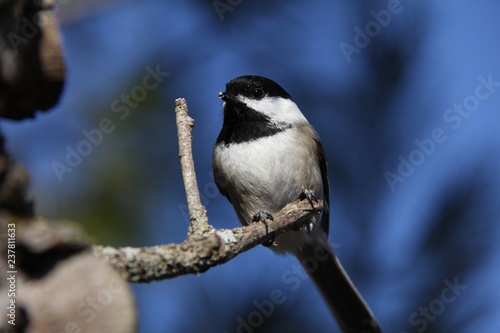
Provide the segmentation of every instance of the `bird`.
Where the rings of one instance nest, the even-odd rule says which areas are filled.
[[[277,235],[263,244],[278,254],[291,254],[296,256],[319,290],[328,305],[342,332],[382,332],[380,325],[349,277],[328,242],[330,210],[329,205],[329,184],[325,154],[318,135],[287,91],[274,81],[266,77],[254,75],[244,75],[233,79],[226,84],[225,91],[218,94],[222,101],[223,117],[222,127],[215,143],[212,155],[212,166],[215,182],[219,190],[229,201],[242,225],[260,222],[264,223],[287,204],[300,198],[312,201],[322,200],[323,206],[321,213],[307,221],[301,228]]]

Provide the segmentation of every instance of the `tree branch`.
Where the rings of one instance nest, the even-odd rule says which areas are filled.
[[[273,220],[267,220],[267,227],[262,223],[256,223],[248,226],[232,229],[215,229],[208,222],[205,208],[201,203],[197,184],[191,145],[191,130],[194,125],[194,120],[189,116],[185,99],[180,98],[176,100],[176,121],[178,130],[180,158],[190,217],[189,231],[187,240],[179,244],[169,244],[157,246],[137,248],[128,247],[120,248],[115,248],[107,246],[93,246],[94,254],[108,261],[121,275],[124,279],[133,282],[146,282],[169,278],[184,274],[204,272],[211,267],[221,264],[279,234],[299,228],[305,222],[321,212],[323,204],[320,200],[312,205],[307,200],[297,201],[289,204],[278,212],[273,214]]]
[[[202,235],[213,230],[213,227],[209,225],[205,207],[202,205],[196,178],[194,163],[192,152],[192,137],[191,132],[194,125],[194,120],[188,114],[187,104],[185,98],[179,98],[175,100],[176,123],[178,132],[179,148],[179,154],[188,207],[190,219],[189,235]]]
[[[304,222],[320,212],[322,208],[322,202],[315,203],[314,209],[307,200],[292,202],[274,215],[274,221],[268,221],[268,234],[264,223],[256,223],[242,228],[213,230],[210,234],[203,236],[192,235],[184,243],[138,248],[127,247],[119,248],[97,246],[93,248],[94,254],[107,260],[118,270],[123,278],[131,282],[146,282],[174,277],[179,275],[193,273],[201,273],[212,267],[226,262],[238,255],[262,243],[273,233],[277,235],[300,227]]]

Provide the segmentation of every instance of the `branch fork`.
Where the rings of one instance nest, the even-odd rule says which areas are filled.
[[[108,246],[93,246],[94,254],[108,261],[121,275],[124,279],[130,282],[146,282],[164,279],[190,273],[199,274],[212,267],[227,262],[237,255],[263,243],[272,234],[277,235],[298,228],[311,218],[321,212],[323,205],[321,201],[311,203],[306,199],[292,202],[273,215],[273,220],[268,220],[267,227],[261,223],[252,224],[248,226],[231,229],[216,229],[208,223],[205,208],[202,204],[197,183],[192,152],[192,137],[191,132],[195,122],[188,114],[187,104],[185,98],[178,98],[175,102],[176,122],[178,131],[179,147],[179,154],[190,218],[190,222],[187,239],[181,243],[138,248],[128,247],[116,248]]]

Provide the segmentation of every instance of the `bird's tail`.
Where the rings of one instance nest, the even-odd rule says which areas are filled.
[[[382,333],[380,326],[367,305],[344,270],[339,261],[326,241],[321,240],[308,243],[296,254],[301,264],[319,289],[335,317],[343,333]]]

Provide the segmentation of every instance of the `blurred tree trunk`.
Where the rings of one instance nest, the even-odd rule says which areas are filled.
[[[3,315],[0,321],[0,332],[44,333],[49,332],[117,332],[135,332],[137,328],[134,300],[129,286],[108,264],[97,258],[91,253],[89,245],[79,228],[72,224],[47,221],[34,216],[33,205],[27,197],[28,173],[10,157],[4,147],[4,138],[0,132],[0,244],[1,252],[0,271],[2,275],[0,282],[0,303]],[[34,117],[37,111],[47,111],[59,101],[64,85],[66,71],[61,46],[61,41],[55,18],[48,10],[51,1],[23,0],[0,0],[0,118],[21,120]]]

